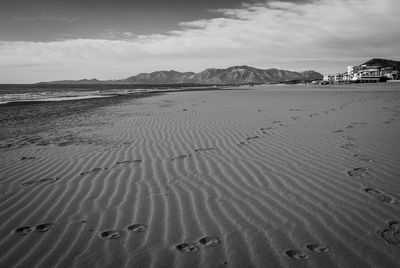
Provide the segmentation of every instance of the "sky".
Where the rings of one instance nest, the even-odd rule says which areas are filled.
[[[315,70],[325,74],[345,71],[347,66],[360,64],[372,58],[383,58],[400,60],[400,0],[394,0],[186,0],[37,0],[33,1],[19,0],[0,0],[0,83],[30,83],[68,79],[120,79],[146,72],[162,70],[191,71],[198,72],[208,68],[224,68],[236,65],[247,65],[262,69],[275,68],[296,71]]]

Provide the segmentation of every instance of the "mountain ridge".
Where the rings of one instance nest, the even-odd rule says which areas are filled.
[[[364,63],[363,64],[363,65],[376,66],[385,67],[400,68],[400,61],[395,60],[391,60],[380,58],[374,58]]]
[[[202,84],[204,85],[209,84],[211,85],[216,84],[220,85],[229,84],[245,84],[252,83],[256,84],[269,83],[278,83],[294,81],[306,81],[321,80],[323,75],[315,71],[311,70],[300,72],[281,70],[273,68],[267,69],[260,69],[244,65],[239,65],[221,69],[213,68],[208,68],[203,71],[197,73],[191,72],[180,72],[172,70],[166,71],[157,71],[149,73],[143,73],[123,79],[111,80],[86,79],[76,80],[64,80],[45,82],[39,82],[39,84]]]

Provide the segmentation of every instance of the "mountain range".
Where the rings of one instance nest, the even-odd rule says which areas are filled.
[[[257,84],[268,83],[277,83],[295,81],[306,81],[321,80],[323,75],[315,71],[294,72],[294,71],[283,70],[273,69],[275,68],[265,70],[247,66],[235,66],[223,69],[210,68],[198,73],[190,72],[178,72],[173,70],[167,71],[158,71],[150,73],[143,73],[123,79],[117,80],[103,80],[93,79],[71,80],[66,80],[47,82],[41,82],[41,84],[205,84],[215,85],[234,84],[244,84],[253,83]]]

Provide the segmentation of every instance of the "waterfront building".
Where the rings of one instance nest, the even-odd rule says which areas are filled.
[[[362,65],[358,65],[354,66],[347,66],[347,72],[327,75],[324,78],[324,80],[332,84],[351,83],[363,83],[380,82],[384,82],[390,80],[399,79],[399,70],[394,70],[390,67],[386,67]]]

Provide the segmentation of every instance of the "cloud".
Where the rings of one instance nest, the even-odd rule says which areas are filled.
[[[400,41],[399,17],[400,5],[399,0],[382,0],[378,2],[374,0],[322,0],[318,1],[305,1],[300,4],[286,1],[269,1],[261,3],[247,4],[237,9],[223,9],[214,11],[219,15],[214,18],[182,22],[177,30],[159,34],[134,36],[130,33],[104,33],[117,39],[75,39],[47,42],[0,42],[0,68],[5,69],[12,78],[25,64],[31,73],[30,79],[43,80],[90,77],[95,76],[101,78],[116,78],[141,72],[163,69],[171,69],[199,71],[207,67],[221,67],[236,64],[247,64],[265,68],[274,67],[301,70],[313,68],[324,71],[338,71],[339,66],[344,69],[346,64],[356,64],[373,57],[398,57],[398,45]]]

